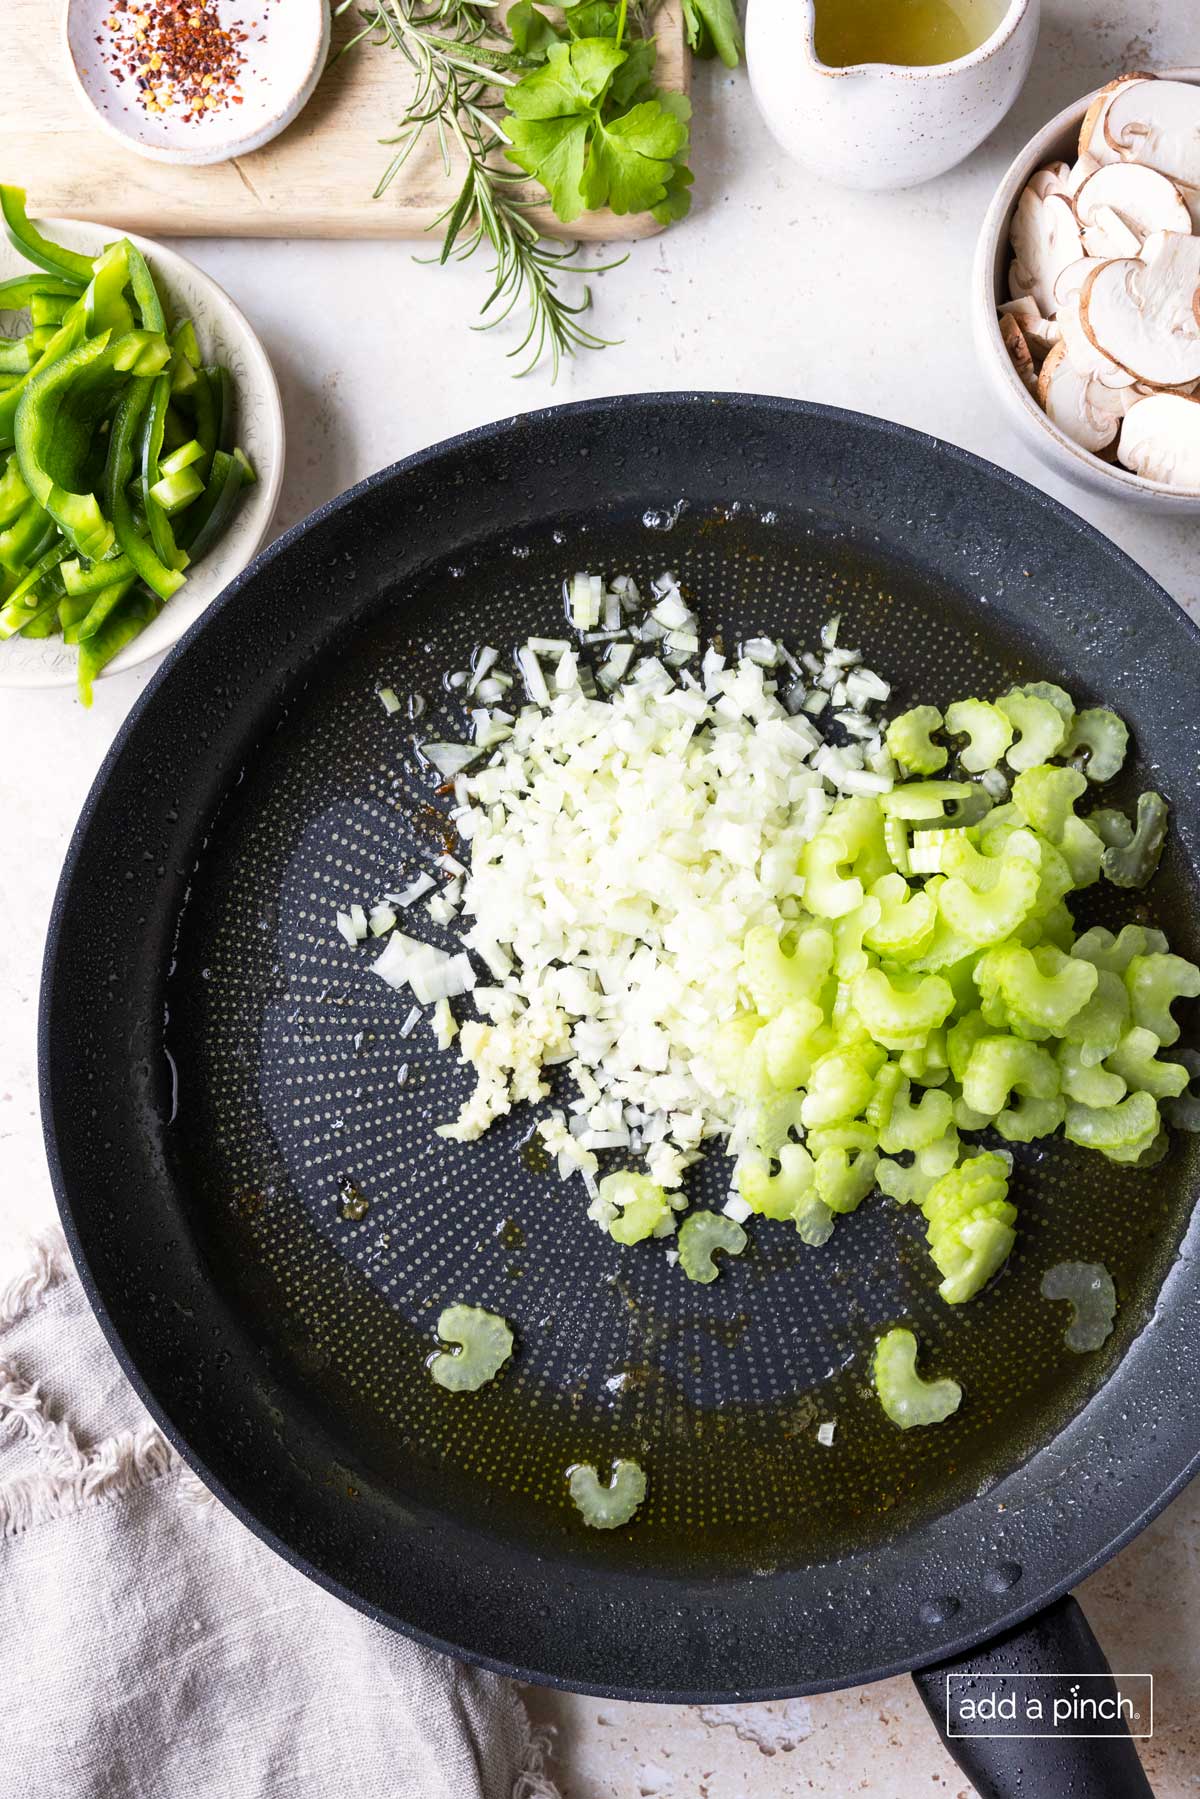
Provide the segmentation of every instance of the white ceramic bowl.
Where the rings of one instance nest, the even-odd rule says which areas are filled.
[[[1009,233],[1014,206],[1032,173],[1055,160],[1076,161],[1079,134],[1084,115],[1095,96],[1094,91],[1062,111],[1031,139],[1009,167],[987,211],[979,237],[972,276],[971,311],[973,336],[984,372],[1014,428],[1045,467],[1102,498],[1133,502],[1145,509],[1176,517],[1200,516],[1200,490],[1172,486],[1143,478],[1117,464],[1111,464],[1078,446],[1052,423],[1020,380],[1005,349],[998,325],[997,304],[1008,299]],[[1200,83],[1200,69],[1158,71],[1163,77]]]
[[[135,152],[155,161],[196,166],[224,161],[262,147],[292,123],[311,96],[325,67],[331,32],[329,0],[279,0],[267,5],[258,0],[216,0],[218,18],[225,28],[256,22],[246,49],[247,61],[240,87],[242,102],[210,112],[193,122],[171,113],[149,113],[140,102],[135,78],[115,69],[107,20],[114,15],[111,0],[69,0],[65,12],[66,53],[79,94],[99,124]]]
[[[120,672],[166,652],[195,621],[214,597],[249,563],[266,536],[277,502],[283,475],[285,431],[278,385],[264,348],[244,315],[217,283],[180,255],[142,237],[94,223],[51,220],[41,226],[48,236],[88,255],[96,255],[104,245],[126,235],[145,253],[176,317],[192,317],[205,358],[229,367],[235,390],[237,439],[248,455],[259,479],[246,493],[227,533],[187,575],[186,582],[153,622],[114,658],[101,675]],[[0,644],[0,687],[72,687],[76,678],[77,651],[57,637],[33,640],[17,636]],[[0,237],[0,280],[31,272],[30,265]]]

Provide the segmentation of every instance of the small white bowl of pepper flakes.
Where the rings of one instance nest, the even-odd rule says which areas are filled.
[[[330,18],[328,0],[70,0],[65,18],[68,55],[80,92],[100,124],[140,155],[162,162],[195,165],[222,162],[255,150],[283,131],[298,115],[320,79],[329,48]]]

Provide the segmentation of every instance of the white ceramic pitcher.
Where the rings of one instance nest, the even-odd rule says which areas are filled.
[[[1011,106],[1028,74],[1038,32],[1040,0],[1012,0],[995,31],[976,51],[951,62],[926,67],[868,63],[837,67],[821,63],[815,49],[815,0],[749,0],[746,24],[747,59],[754,94],[767,125],[785,150],[816,174],[847,187],[890,190],[919,184],[958,164],[988,136]]]

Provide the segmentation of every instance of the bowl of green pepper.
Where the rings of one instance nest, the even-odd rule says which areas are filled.
[[[278,386],[264,348],[242,312],[217,284],[182,256],[148,240],[82,221],[30,222],[21,190],[0,186],[5,241],[0,241],[0,686],[76,686],[86,705],[95,679],[165,653],[252,558],[268,532],[283,476],[284,427]]]

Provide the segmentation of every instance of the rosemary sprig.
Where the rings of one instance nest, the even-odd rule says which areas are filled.
[[[589,285],[573,302],[559,289],[562,276],[602,273],[625,259],[585,268],[575,260],[578,246],[546,240],[527,213],[532,202],[515,191],[527,177],[496,162],[509,140],[501,121],[502,103],[495,90],[511,85],[528,66],[494,22],[495,0],[377,0],[361,13],[365,23],[342,53],[367,39],[397,49],[413,71],[413,91],[393,137],[381,140],[395,152],[374,193],[381,197],[427,131],[434,131],[447,175],[452,171],[455,148],[465,162],[465,175],[457,197],[429,227],[443,232],[438,262],[468,259],[485,245],[493,252],[492,287],[480,310],[482,329],[493,328],[522,307],[529,317],[525,334],[509,356],[526,359],[517,373],[526,375],[548,355],[555,380],[563,357],[610,345],[581,322],[592,302]],[[337,11],[345,11],[352,0],[343,0]]]

